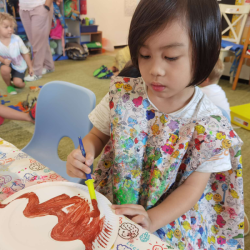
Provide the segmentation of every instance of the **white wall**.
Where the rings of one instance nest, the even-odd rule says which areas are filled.
[[[98,30],[103,32],[103,37],[111,41],[114,46],[127,45],[128,38],[128,34],[131,20],[132,16],[125,16],[125,0],[87,0],[87,15],[82,17],[95,18],[96,24],[99,25]]]

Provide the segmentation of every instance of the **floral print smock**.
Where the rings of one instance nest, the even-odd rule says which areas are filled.
[[[227,120],[215,106],[202,93],[196,101],[191,113],[190,117],[184,116],[177,117],[165,114],[157,110],[149,101],[141,77],[137,79],[117,77],[111,81],[109,96],[110,120],[110,140],[105,147],[102,156],[95,172],[96,179],[95,183],[96,189],[107,197],[115,204],[141,204],[147,210],[161,203],[165,198],[185,181],[193,171],[198,171],[204,164],[207,169],[211,169],[211,177],[200,199],[193,208],[171,223],[155,232],[158,237],[165,241],[182,250],[187,249],[225,250],[244,249],[244,214],[242,168],[241,146],[242,142]],[[224,164],[228,165],[228,171],[222,171],[218,168]],[[213,113],[206,109],[207,105],[213,108]],[[222,161],[225,158],[229,159],[227,163]]]

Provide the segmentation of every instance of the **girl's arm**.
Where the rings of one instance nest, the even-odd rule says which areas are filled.
[[[13,109],[5,106],[4,105],[0,105],[0,116],[7,119],[16,120],[28,121],[34,123],[34,122],[28,113],[24,113]]]
[[[33,73],[33,69],[32,64],[30,57],[30,54],[28,53],[26,54],[22,54],[22,55],[28,66],[29,70],[29,73],[32,77]]]
[[[149,217],[152,221],[152,225],[149,231],[153,232],[162,227],[170,223],[188,211],[198,202],[202,195],[207,185],[211,173],[193,172],[181,186],[179,187],[172,193],[160,204],[154,208],[148,210]]]
[[[93,127],[89,134],[84,137],[82,141],[87,155],[87,152],[91,153],[93,156],[95,158],[100,155],[104,147],[107,143],[109,141],[110,137],[103,133],[95,127]]]
[[[72,177],[81,178],[83,179],[86,178],[85,173],[90,173],[91,171],[90,167],[93,163],[94,159],[101,153],[104,147],[107,143],[108,142],[110,137],[103,133],[99,130],[97,128],[93,127],[93,129],[82,140],[84,148],[86,152],[86,158],[82,156],[82,154],[79,148],[79,147],[71,152],[67,158],[66,169],[67,167],[67,174]]]
[[[112,208],[116,209],[116,214],[122,214],[130,216],[134,222],[138,223],[151,232],[154,232],[160,228],[170,223],[175,220],[188,211],[196,204],[201,197],[204,191],[208,181],[211,173],[194,172],[188,177],[186,181],[165,199],[162,203],[155,207],[147,211],[143,207],[139,205],[134,205],[130,204],[124,205],[113,205]]]

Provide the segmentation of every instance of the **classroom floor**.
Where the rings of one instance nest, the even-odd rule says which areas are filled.
[[[30,99],[38,96],[39,92],[30,92],[29,86],[41,86],[48,82],[55,80],[60,80],[70,82],[88,88],[94,92],[96,96],[97,105],[104,95],[108,92],[110,80],[100,80],[93,77],[93,71],[98,68],[103,64],[109,67],[112,65],[116,51],[88,57],[86,61],[59,61],[55,63],[55,72],[46,75],[41,79],[37,81],[28,83],[24,89],[20,90],[18,94],[13,96],[8,95],[5,97],[0,98],[1,101],[7,101],[6,106],[12,105],[16,105],[18,102],[26,100],[28,93],[30,93],[29,101]],[[5,120],[3,124],[0,127],[0,137],[13,144],[21,149],[30,141],[34,132],[34,125],[27,122]],[[241,128],[236,128],[235,130],[242,139],[244,143],[242,150],[243,160],[244,191],[245,193],[245,210],[250,219],[250,162],[248,159],[248,155],[250,155],[250,132]],[[245,104],[250,102],[250,85],[241,84],[239,83],[236,91],[232,91],[231,86],[228,81],[221,80],[219,84],[224,90],[231,106]],[[66,160],[67,155],[74,149],[73,142],[68,138],[63,138],[59,145],[58,154],[61,159]],[[7,93],[5,85],[1,77],[0,82],[0,91],[1,95],[6,95]],[[245,249],[250,249],[250,234],[245,239]]]

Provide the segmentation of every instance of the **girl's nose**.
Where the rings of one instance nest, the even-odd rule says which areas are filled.
[[[156,77],[159,76],[163,76],[165,75],[165,71],[161,62],[160,62],[154,61],[156,62],[153,62],[151,67],[150,72],[151,75]]]

